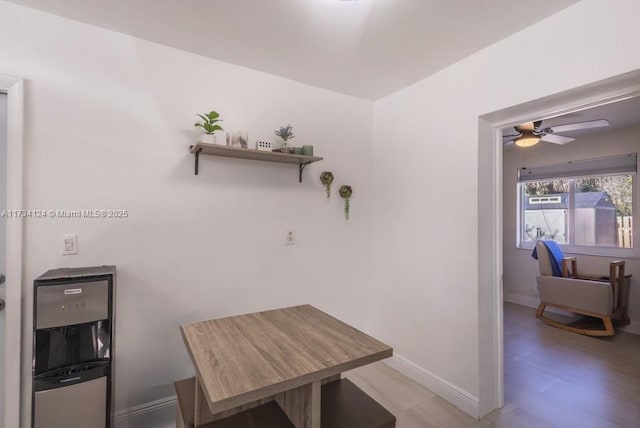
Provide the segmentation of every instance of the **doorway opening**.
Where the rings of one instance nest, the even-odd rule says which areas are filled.
[[[504,227],[503,136],[502,130],[534,120],[561,116],[565,114],[578,112],[640,95],[640,70],[625,74],[481,116],[479,120],[478,173],[478,275],[479,297],[479,362],[481,366],[479,384],[479,417],[505,405],[504,317],[503,306],[504,296],[503,281]]]
[[[631,423],[639,408],[631,404],[628,413],[622,411],[621,402],[635,400],[633,389],[640,373],[640,365],[633,361],[640,349],[640,337],[622,331],[640,327],[640,298],[629,299],[628,288],[602,280],[610,274],[610,262],[618,259],[625,263],[625,274],[640,277],[639,267],[634,261],[640,257],[637,244],[633,242],[634,220],[637,215],[637,155],[640,138],[640,96],[630,96],[616,101],[544,119],[533,117],[523,126],[503,128],[503,283],[504,311],[504,413],[528,414],[539,425],[551,424],[560,426],[606,424],[625,426]],[[576,257],[575,271],[569,274],[583,279],[562,279],[554,289],[538,289],[538,276],[544,279],[543,264],[530,257],[538,239],[558,243],[565,257]],[[601,311],[612,316],[583,315],[599,296],[592,295],[592,290],[605,291],[615,302]],[[535,126],[534,136],[538,141],[533,146],[519,147],[519,135],[529,136],[525,128]],[[559,287],[566,287],[572,294],[560,297],[555,296]],[[543,313],[535,312],[542,300],[548,303]],[[612,334],[615,330],[615,336],[597,338],[586,335]],[[573,310],[560,310],[556,298],[563,299],[562,306]],[[629,308],[633,323],[629,324]]]

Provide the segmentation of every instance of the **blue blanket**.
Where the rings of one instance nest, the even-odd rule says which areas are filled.
[[[556,241],[550,240],[542,240],[541,242],[544,244],[548,252],[551,264],[553,276],[562,277],[562,260],[565,258],[559,246]],[[538,259],[537,250],[535,246],[532,253],[532,257],[537,260]]]

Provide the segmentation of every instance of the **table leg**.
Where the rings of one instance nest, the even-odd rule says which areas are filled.
[[[341,374],[339,374],[326,378],[322,379],[321,384],[322,385],[323,385],[337,381],[341,379]]]
[[[214,415],[209,411],[208,403],[203,390],[199,381],[196,376],[195,389],[195,399],[194,422],[194,426],[197,427],[212,421],[215,420]]]
[[[320,428],[321,381],[317,381],[292,390],[284,392],[276,396],[276,401],[284,412],[289,418],[296,428]]]

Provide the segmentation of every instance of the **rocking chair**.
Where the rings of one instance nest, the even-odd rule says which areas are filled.
[[[614,325],[625,325],[630,323],[628,312],[628,299],[630,280],[631,275],[625,276],[625,261],[616,261],[610,262],[609,276],[595,276],[578,274],[577,261],[576,257],[564,257],[556,241],[538,241],[532,256],[538,260],[540,272],[537,281],[541,302],[536,311],[537,318],[555,327],[580,334],[592,336],[612,336],[614,332]],[[547,317],[543,314],[547,306],[587,316],[601,319],[604,325],[604,329],[590,329],[564,324]]]

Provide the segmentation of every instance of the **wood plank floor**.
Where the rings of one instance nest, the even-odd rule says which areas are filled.
[[[397,428],[458,428],[477,427],[542,428],[546,427],[569,428],[640,428],[640,336],[619,332],[612,338],[593,338],[574,334],[548,326],[536,319],[533,309],[506,303],[504,312],[505,326],[505,406],[479,421],[473,419],[424,388],[381,362],[345,373],[349,379],[390,410],[398,419]]]

